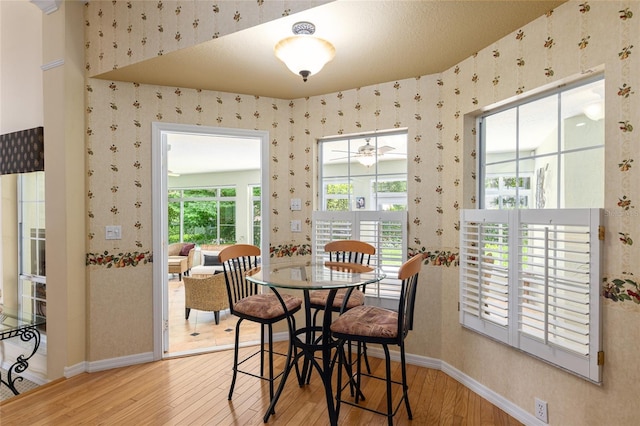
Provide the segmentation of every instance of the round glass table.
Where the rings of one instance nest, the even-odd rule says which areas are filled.
[[[335,262],[290,262],[264,265],[247,272],[248,281],[270,288],[284,305],[279,292],[283,290],[293,290],[302,291],[304,299],[305,325],[296,329],[295,320],[289,319],[290,344],[296,348],[292,357],[288,359],[283,375],[276,392],[264,417],[265,423],[273,412],[291,370],[295,368],[300,386],[303,386],[309,368],[316,368],[324,384],[330,424],[337,425],[337,419],[331,381],[333,368],[332,351],[337,345],[337,341],[331,338],[330,327],[332,319],[332,306],[338,290],[346,289],[343,305],[344,308],[353,289],[369,284],[378,282],[386,277],[380,269],[358,264]],[[315,326],[312,321],[309,294],[313,290],[329,290],[321,326]],[[315,356],[315,352],[322,352],[321,365]],[[299,371],[298,363],[300,359],[304,359],[302,372]]]

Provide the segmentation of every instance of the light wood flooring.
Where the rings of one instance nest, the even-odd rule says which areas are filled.
[[[0,404],[0,421],[3,426],[74,425],[260,425],[268,404],[268,386],[266,382],[246,375],[239,375],[232,401],[227,400],[231,377],[232,351],[220,351],[92,373],[85,373],[45,385]],[[519,422],[440,371],[408,365],[409,395],[414,416],[409,422],[404,405],[399,410],[393,422],[398,425],[522,425]],[[280,400],[276,407],[276,415],[269,418],[269,425],[328,425],[324,392],[319,376],[314,372],[310,385],[299,387],[294,374],[289,377]],[[339,420],[340,425],[385,425],[387,418],[342,404]],[[383,381],[364,379],[363,390],[367,398],[366,403],[381,409],[385,406]],[[372,368],[375,374],[384,373],[384,364],[381,359],[370,358]],[[259,359],[255,356],[246,366],[258,370]],[[400,375],[399,364],[394,362],[392,368],[395,379]],[[286,347],[286,342],[279,342],[276,349],[283,351]],[[282,365],[282,357],[275,357],[280,369]]]
[[[207,351],[233,348],[237,317],[230,315],[229,310],[220,313],[220,325],[215,325],[214,313],[192,309],[188,320],[185,319],[184,292],[183,282],[177,279],[177,275],[173,275],[168,282],[169,326],[169,340],[168,355],[188,353],[190,351]],[[259,342],[260,336],[260,328],[258,324],[244,320],[241,326],[241,333],[240,338],[241,342]]]

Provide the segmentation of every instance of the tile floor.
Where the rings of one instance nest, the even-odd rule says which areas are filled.
[[[39,385],[35,383],[23,378],[23,380],[17,380],[14,384],[18,392],[22,393],[35,388]],[[0,384],[0,402],[15,396],[9,387],[4,384]],[[0,376],[4,381],[8,380],[8,372],[4,369],[0,369]]]
[[[214,350],[233,348],[235,333],[235,326],[237,318],[231,315],[228,310],[220,313],[220,325],[215,325],[214,313],[192,309],[188,320],[185,319],[184,296],[184,288],[183,283],[176,275],[169,278],[169,343],[168,354],[173,354],[191,351]],[[254,341],[259,342],[260,327],[255,322],[244,321],[241,327],[240,342]]]

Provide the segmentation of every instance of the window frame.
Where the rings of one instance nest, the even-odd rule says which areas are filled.
[[[167,198],[167,204],[175,203],[179,203],[180,213],[180,229],[179,242],[184,242],[185,229],[184,228],[184,202],[214,202],[217,210],[216,219],[216,237],[212,243],[220,244],[221,238],[221,202],[234,202],[234,210],[237,210],[238,202],[238,192],[235,185],[213,185],[211,186],[187,187],[176,187],[168,189]],[[185,197],[184,191],[195,191],[198,190],[215,190],[216,196],[198,197]],[[222,196],[224,190],[234,190],[235,196]],[[180,193],[180,197],[170,197],[169,194],[174,191]],[[237,218],[234,211],[234,228],[237,229]],[[171,226],[171,222],[167,225]],[[237,241],[237,234],[235,238]]]
[[[594,383],[601,384],[604,359],[602,329],[601,272],[604,232],[604,205],[573,208],[564,193],[568,177],[563,176],[567,155],[598,149],[602,151],[603,171],[605,150],[604,134],[601,143],[572,147],[565,126],[576,116],[563,113],[563,94],[577,95],[569,91],[601,81],[601,91],[605,90],[604,74],[600,73],[487,111],[476,118],[478,180],[475,186],[479,209],[460,211],[460,235],[459,320],[461,325]],[[520,107],[552,96],[556,97],[557,118],[555,130],[555,151],[546,146],[539,152],[532,152],[519,145],[521,122],[527,123],[528,117],[520,117]],[[484,120],[492,115],[512,110],[514,114],[512,125],[516,142],[513,151],[506,150],[503,160],[486,164],[487,129]],[[545,207],[544,191],[538,204],[540,179],[538,164],[530,171],[519,169],[523,161],[545,158],[556,158],[556,208]],[[530,178],[529,187],[523,195],[521,185],[516,185],[513,191],[488,190],[488,176],[499,176],[498,187],[511,175],[517,179]],[[487,173],[487,169],[496,164],[513,165],[513,173],[508,166],[505,172]],[[515,206],[505,207],[499,199],[505,195],[515,196]],[[496,208],[486,208],[491,194],[499,201]],[[522,195],[530,197],[533,208],[518,202]],[[583,251],[578,242],[582,238],[588,238],[587,249]],[[602,122],[597,126],[604,132],[604,120],[601,116],[590,120]],[[600,100],[603,113],[605,97],[603,92]],[[585,101],[583,115],[588,118]],[[575,245],[580,248],[571,250],[566,248]]]
[[[17,178],[18,235],[18,309],[22,312],[36,313],[46,317],[46,280],[45,259],[46,233],[45,212],[46,208],[45,199],[45,171],[37,171],[36,172],[24,173],[19,174]],[[27,259],[31,259],[32,271],[26,270]],[[28,248],[25,243],[28,240],[30,243]],[[37,231],[36,235],[32,234],[35,229]],[[37,228],[32,228],[35,222]],[[41,229],[39,224],[44,224]]]
[[[356,205],[356,199],[362,196],[354,193],[354,178],[368,178],[367,186],[370,192],[369,196],[365,198],[365,206],[364,210],[375,211],[380,203],[375,187],[377,182],[404,180],[408,184],[408,154],[405,152],[405,169],[402,173],[392,172],[381,172],[379,165],[380,161],[376,161],[370,168],[371,172],[366,174],[357,174],[353,172],[352,162],[357,162],[355,152],[358,148],[350,146],[352,142],[359,144],[363,140],[371,139],[373,146],[378,147],[378,140],[388,136],[404,135],[405,139],[405,151],[408,149],[408,129],[404,128],[377,132],[337,136],[324,138],[317,140],[318,150],[318,181],[319,195],[318,204],[321,210],[325,212],[328,200],[339,200],[346,199],[349,207],[348,211],[361,210]],[[324,148],[328,142],[347,141],[351,152],[345,153],[347,173],[343,175],[324,177],[324,159],[325,153]],[[349,186],[349,194],[327,194],[327,185],[343,183]],[[408,191],[404,193],[405,209],[408,209]],[[394,192],[394,198],[402,198]],[[386,194],[384,198],[390,198]]]
[[[520,99],[495,108],[491,108],[476,117],[477,139],[477,159],[476,170],[478,170],[478,177],[476,190],[479,208],[487,209],[487,195],[485,185],[486,178],[492,175],[501,176],[495,173],[487,173],[486,149],[487,131],[486,118],[515,109],[516,115],[516,144],[513,148],[515,153],[514,159],[491,162],[489,166],[512,163],[515,165],[514,178],[525,177],[524,173],[520,175],[520,165],[523,160],[535,160],[545,158],[555,158],[558,176],[563,176],[562,163],[566,155],[601,149],[604,160],[604,136],[601,144],[575,148],[570,148],[557,146],[555,150],[521,157],[519,145],[520,133],[520,109],[530,104],[554,95],[560,99],[556,102],[557,112],[556,140],[559,146],[563,139],[563,114],[561,98],[562,94],[569,92],[575,89],[601,81],[604,91],[605,81],[604,74],[600,73],[593,76],[555,87],[524,99]],[[556,198],[555,202],[556,208],[564,208],[562,185],[567,180],[563,177],[557,179]],[[527,177],[532,177],[532,185],[527,191],[526,195],[534,194],[534,183],[535,173],[529,172]],[[515,188],[515,199],[520,200],[520,193],[519,188]],[[584,206],[587,207],[604,207],[600,206]],[[515,207],[520,209],[518,202]],[[533,203],[531,209],[537,206]],[[603,96],[603,110],[605,100]],[[532,204],[534,198],[530,196]],[[503,194],[498,192],[498,197]]]

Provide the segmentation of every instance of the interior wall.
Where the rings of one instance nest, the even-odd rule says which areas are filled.
[[[105,81],[90,79],[87,86],[87,167],[90,172],[87,191],[88,253],[144,253],[152,247],[150,204],[150,124],[153,120],[269,130],[272,201],[270,240],[273,253],[288,253],[287,248],[309,242],[311,213],[314,202],[314,142],[316,138],[373,129],[409,128],[410,249],[427,255],[417,303],[421,306],[416,323],[428,325],[413,331],[407,342],[408,353],[438,358],[532,413],[534,396],[549,401],[550,424],[632,424],[633,389],[639,376],[627,363],[638,351],[640,329],[624,326],[637,320],[639,308],[632,302],[604,301],[604,327],[606,358],[604,386],[597,386],[461,328],[458,322],[457,232],[459,207],[474,207],[475,197],[469,183],[475,163],[475,136],[467,115],[534,89],[557,84],[604,65],[606,82],[606,157],[605,174],[607,219],[605,271],[607,281],[635,270],[636,247],[618,240],[618,232],[636,235],[640,224],[623,197],[635,201],[639,193],[634,168],[622,168],[617,165],[637,155],[639,149],[632,143],[633,133],[626,124],[640,115],[635,88],[639,87],[638,56],[624,54],[633,45],[640,45],[638,20],[620,12],[638,5],[634,2],[590,2],[588,10],[579,1],[571,1],[441,74],[376,85],[289,102],[241,95]],[[89,361],[150,351],[151,283],[151,267],[141,262],[137,268],[110,269],[89,265],[90,288],[101,290],[90,297]],[[128,219],[125,237],[116,247],[97,237],[116,214]],[[111,27],[111,19],[97,18],[99,6],[119,8],[119,3],[90,2],[85,17],[93,29]],[[93,50],[87,59],[88,67],[101,63],[96,33],[86,33]],[[287,224],[291,218],[301,218],[305,225],[301,234],[290,234]],[[303,200],[302,212],[289,212],[289,199],[294,196]],[[122,36],[121,51],[126,51],[126,39],[137,40],[141,35],[136,28],[131,36]],[[185,22],[178,27],[183,35],[193,31]],[[114,332],[124,326],[128,327],[126,335]],[[632,94],[621,90],[626,87],[634,88]],[[117,307],[118,316],[108,307]]]
[[[84,77],[85,68],[83,35],[84,27],[83,15],[85,6],[82,2],[60,2],[58,11],[43,16],[43,43],[42,62],[45,66],[43,73],[43,89],[45,153],[46,247],[47,283],[47,334],[48,338],[47,371],[50,379],[62,377],[68,367],[74,366],[86,360],[86,315],[87,305],[86,292],[85,241],[86,237],[85,224],[86,213],[84,197],[86,197],[84,160],[86,153],[84,145],[85,126]]]
[[[456,93],[443,97],[447,118],[444,122],[443,138],[454,140],[461,125],[456,117],[473,117],[483,109],[539,90],[591,75],[591,71],[604,71],[606,91],[604,190],[605,226],[604,295],[611,291],[610,282],[614,279],[634,279],[629,273],[638,273],[635,262],[638,249],[619,235],[636,236],[640,230],[640,222],[632,207],[625,206],[624,200],[632,200],[633,206],[638,196],[637,172],[623,165],[640,153],[632,135],[625,126],[626,121],[633,123],[640,114],[637,93],[630,94],[624,89],[630,87],[633,92],[640,82],[637,73],[631,72],[640,65],[639,57],[632,58],[624,53],[632,45],[638,45],[640,34],[640,21],[627,18],[629,10],[635,15],[639,2],[589,2],[587,9],[582,2],[570,1],[512,34],[498,41],[442,74],[443,87],[454,88]],[[464,329],[459,326],[458,311],[452,308],[458,297],[458,285],[445,285],[459,280],[453,269],[445,269],[442,312],[443,360],[524,409],[533,412],[535,396],[549,402],[549,424],[569,425],[634,424],[638,417],[623,407],[631,402],[628,391],[640,377],[637,373],[625,367],[626,359],[638,350],[638,330],[628,328],[624,325],[637,321],[640,311],[633,301],[616,301],[603,297],[603,329],[605,358],[603,386],[595,385],[564,371]],[[474,134],[464,132],[464,145],[474,143]],[[585,170],[599,168],[600,164],[590,164],[585,155],[583,166]],[[463,157],[463,167],[475,165],[475,157]],[[464,198],[464,208],[474,207],[474,196]]]
[[[42,74],[40,67],[42,63],[42,12],[27,0],[0,1],[0,130],[0,134],[38,127],[43,125]]]

